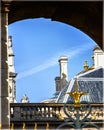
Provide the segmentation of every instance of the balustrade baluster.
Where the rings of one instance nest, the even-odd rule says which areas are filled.
[[[99,114],[99,118],[100,120],[103,119],[104,114],[103,116],[103,110],[100,109]]]
[[[12,119],[14,116],[14,107],[11,107],[10,111],[11,117]]]
[[[42,117],[44,117],[44,107],[42,107]]]
[[[26,114],[27,112],[27,118],[29,121],[30,117],[30,112],[31,108],[28,107]]]
[[[48,107],[48,118],[52,117],[51,116],[51,107]]]
[[[28,121],[32,120],[33,121],[38,121],[40,118],[40,121],[50,120],[53,121],[56,119],[58,120],[58,114],[62,114],[60,115],[65,116],[63,112],[63,106],[58,104],[59,105],[54,104],[56,105],[51,104],[53,105],[49,104],[46,105],[42,104],[31,104],[33,105],[29,104],[27,105],[21,104],[17,105],[17,104],[13,106],[13,103],[10,109],[11,116],[11,120],[12,122],[15,121],[24,121],[24,120]],[[98,106],[100,105],[96,106],[92,105],[92,111],[90,115],[88,116],[90,117],[94,120],[102,120],[103,118],[103,106]],[[85,116],[87,114],[87,110],[83,112]],[[68,113],[71,114],[72,118],[73,116],[73,112]],[[96,119],[94,119],[95,116],[94,115],[96,114]],[[81,118],[83,118],[82,116]]]
[[[31,118],[33,119],[35,115],[35,112],[33,107],[31,113]]]
[[[54,115],[54,108],[52,106],[51,111],[51,116],[53,119]]]
[[[56,111],[56,107],[54,107],[54,116],[55,118],[57,114]]]
[[[43,118],[45,113],[44,112],[44,107],[42,107],[42,116]]]
[[[51,106],[49,109],[49,113],[50,113],[49,115],[52,119],[53,115],[53,108]]]
[[[40,106],[38,107],[37,105],[35,113],[35,117],[39,117],[38,118],[41,116],[40,111]]]
[[[23,116],[26,121],[27,118],[27,107],[24,107],[23,110]]]
[[[61,110],[60,105],[58,108],[57,106],[58,114],[61,114],[60,111]]]
[[[48,118],[48,107],[45,107],[45,117]]]
[[[48,111],[47,107],[44,107],[44,117],[47,118],[47,111]]]
[[[17,119],[15,120],[20,119],[21,116],[20,107],[14,107],[14,119]]]
[[[40,105],[39,110],[39,117],[42,117],[42,107]]]
[[[33,119],[37,117],[37,111],[38,113],[37,109],[38,111],[37,107],[34,106],[32,112],[32,117]]]
[[[30,107],[30,119],[32,119],[32,107]]]

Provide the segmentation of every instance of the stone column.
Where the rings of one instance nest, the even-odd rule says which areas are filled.
[[[9,12],[8,8],[8,4],[6,3],[7,4],[2,4],[1,13],[1,34],[0,49],[0,124],[2,125],[2,129],[9,129],[10,123],[10,110],[9,99],[8,94],[9,96],[8,89],[8,62],[7,51],[8,35],[8,12]]]

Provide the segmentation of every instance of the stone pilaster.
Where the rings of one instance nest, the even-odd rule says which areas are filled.
[[[9,129],[10,123],[10,108],[9,104],[8,91],[8,64],[7,51],[8,35],[8,12],[9,12],[8,8],[8,4],[6,3],[7,4],[2,4],[1,13],[1,35],[0,50],[0,124],[2,125],[2,129]]]

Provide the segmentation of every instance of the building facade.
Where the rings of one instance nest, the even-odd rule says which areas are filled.
[[[9,102],[12,103],[16,103],[16,82],[15,77],[16,79],[17,73],[16,74],[15,69],[14,65],[15,67],[14,62],[14,55],[15,57],[13,50],[12,40],[12,36],[9,36],[8,41],[8,65],[9,77],[8,81],[9,79],[8,84],[9,82],[8,86],[9,84]]]

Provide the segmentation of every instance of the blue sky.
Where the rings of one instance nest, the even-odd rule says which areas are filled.
[[[55,21],[51,21],[51,19],[39,18],[36,19],[30,19],[19,21],[9,25],[9,33],[12,37],[14,54],[15,54],[15,69],[18,74],[17,78],[16,79],[16,96],[17,102],[20,102],[21,97],[25,94],[29,97],[30,102],[39,102],[48,98],[52,97],[55,92],[55,80],[54,82],[55,77],[60,75],[58,61],[60,57],[64,55],[68,57],[68,70],[69,80],[74,76],[80,71],[83,70],[83,65],[85,60],[87,60],[90,67],[93,63],[91,57],[93,53],[93,51],[92,53],[93,48],[96,44],[92,39],[85,34],[79,30],[73,27],[63,23]]]

